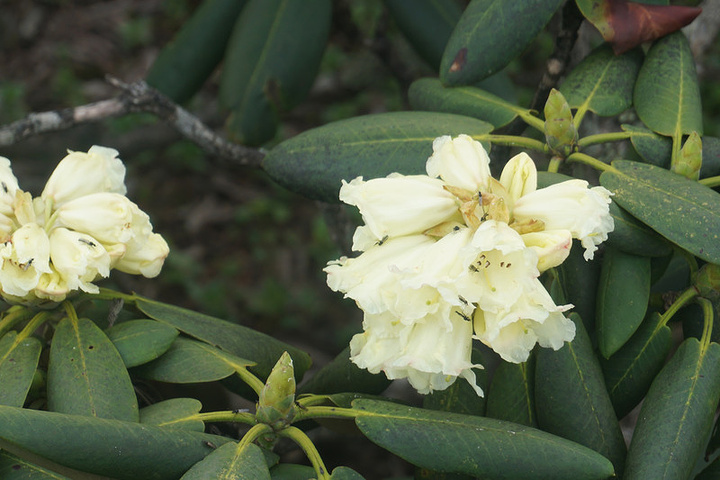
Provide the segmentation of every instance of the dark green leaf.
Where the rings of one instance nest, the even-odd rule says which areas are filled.
[[[657,134],[652,131],[645,128],[623,124],[622,129],[631,134],[630,140],[635,150],[645,162],[667,169],[669,169],[671,160],[672,140]]]
[[[707,136],[703,136],[702,139],[702,166],[700,170],[700,178],[703,178],[720,175],[720,138]]]
[[[621,55],[615,55],[609,44],[602,44],[583,60],[578,66],[573,69],[561,85],[560,90],[571,107],[583,113],[588,110],[602,116],[614,116],[624,111],[632,105],[633,88],[639,70],[643,60],[643,55],[641,49],[634,49]]]
[[[95,323],[88,319],[73,320],[65,317],[57,326],[52,342],[50,351],[47,383],[48,409],[55,412],[137,422],[139,418],[137,400],[128,372],[115,346]]]
[[[4,450],[0,450],[0,477],[4,480],[70,480],[68,477],[33,464]]]
[[[611,202],[610,206],[610,214],[614,221],[614,229],[609,235],[606,244],[611,247],[615,248],[629,254],[654,257],[671,255],[672,249],[670,244],[654,232],[643,225],[627,212],[620,207],[615,202]]]
[[[458,3],[452,1],[422,0],[414,0],[410,2],[403,0],[385,0],[385,5],[403,34],[419,54],[436,72],[439,68],[443,52],[450,36],[462,13],[462,10]]]
[[[576,313],[569,316],[576,325],[576,334],[574,339],[558,351],[543,348],[537,351],[535,398],[539,426],[544,430],[574,441],[593,449],[612,461],[616,471],[621,477],[626,450],[625,442],[605,386],[601,369],[581,320]]]
[[[460,378],[450,386],[444,390],[435,390],[430,394],[425,396],[423,400],[423,408],[427,409],[458,413],[468,415],[474,415],[481,416],[485,414],[486,398],[478,395],[468,382]],[[486,370],[476,370],[477,385],[481,387],[483,391],[487,391],[487,377]],[[481,353],[478,349],[473,349],[471,363],[478,365],[485,365]]]
[[[600,261],[586,261],[583,256],[583,249],[578,240],[573,240],[573,245],[567,259],[556,269],[561,288],[564,294],[565,301],[574,305],[573,311],[577,313],[583,320],[586,331],[595,333],[595,316],[597,295],[596,295],[600,271]]]
[[[449,40],[443,55],[440,68],[440,77],[444,84],[453,86],[473,84],[500,70],[521,54],[543,28],[563,2],[562,0],[473,0],[463,13]]]
[[[519,364],[504,362],[499,364],[494,374],[488,393],[486,414],[489,417],[535,427],[537,426],[537,419],[535,411],[534,391],[535,377],[535,356],[531,355],[527,362]]]
[[[332,472],[330,479],[333,480],[364,480],[364,477],[350,468],[348,467],[336,467]]]
[[[637,114],[646,126],[658,133],[670,136],[677,136],[681,134],[689,134],[694,131],[703,134],[701,103],[696,71],[692,53],[688,41],[682,32],[676,32],[657,41],[648,52],[644,63],[639,72],[634,91],[634,104]]]
[[[720,212],[717,207],[720,203],[720,194],[698,183],[655,166],[624,160],[615,160],[612,165],[616,170],[604,171],[600,178],[600,183],[614,193],[613,200],[634,216],[672,242],[687,250],[691,253],[711,263],[720,263]]]
[[[134,300],[138,308],[151,318],[174,327],[186,334],[210,344],[239,357],[249,359],[258,365],[249,369],[264,379],[285,350],[293,357],[296,380],[300,380],[305,371],[309,368],[311,361],[308,354],[296,348],[254,330],[216,318],[171,305],[162,303],[136,296]]]
[[[384,374],[373,374],[356,366],[349,358],[349,345],[334,359],[315,373],[311,379],[298,388],[298,394],[310,393],[317,394],[331,394],[345,392],[354,392],[376,394],[383,392],[391,383]]]
[[[271,479],[274,480],[308,480],[316,477],[315,471],[311,466],[282,463],[275,466],[270,469]]]
[[[443,113],[417,112],[395,112],[362,116],[328,124],[305,132],[278,145],[263,159],[263,169],[276,181],[288,189],[308,197],[328,202],[338,202],[338,193],[343,179],[349,181],[361,175],[366,179],[386,176],[394,172],[405,174],[424,174],[427,160],[432,153],[432,143],[435,138],[444,135],[467,134],[477,139],[492,131],[493,127],[488,123],[468,117]]]
[[[241,13],[229,40],[220,83],[220,103],[233,112],[228,124],[232,138],[243,144],[258,145],[273,138],[277,123],[277,112],[292,108],[304,99],[316,76],[329,33],[331,12],[331,0],[306,0],[302,2],[286,0],[251,0]]]
[[[131,422],[0,406],[0,437],[20,447],[64,466],[121,480],[173,480],[179,478],[185,471],[212,451],[207,442],[219,446],[229,442],[229,438],[189,431],[163,428]]]
[[[208,479],[219,480],[270,480],[270,472],[262,451],[258,446],[251,443],[245,444],[243,449],[238,449],[238,444],[232,443],[227,443],[217,449],[195,465],[182,476],[182,480],[204,480]]]
[[[671,348],[671,331],[665,324],[661,325],[661,316],[655,312],[648,316],[628,342],[609,359],[600,359],[608,391],[618,418],[622,418],[638,405],[647,392],[656,374],[660,371]]]
[[[243,368],[253,363],[234,356],[205,343],[182,337],[178,337],[168,351],[155,361],[148,363],[134,369],[133,373],[142,377],[158,381],[173,383],[198,383],[216,381],[234,374],[238,368]]]
[[[170,44],[164,47],[149,70],[146,81],[176,102],[182,103],[189,99],[197,92],[219,63],[225,51],[225,47],[236,19],[245,4],[245,0],[205,0],[198,8],[178,33]]]
[[[143,408],[140,411],[140,422],[145,424],[154,425],[166,428],[175,428],[194,431],[203,432],[205,427],[204,422],[201,420],[193,417],[200,412],[202,405],[200,401],[193,398],[174,398],[159,402]]]
[[[176,328],[156,321],[144,319],[125,321],[115,325],[106,331],[107,336],[115,345],[125,364],[128,368],[137,366],[148,362],[157,358],[168,350],[179,333]]]
[[[18,339],[17,332],[11,331],[0,338],[0,405],[7,405],[21,407],[24,403],[35,373],[42,348],[40,341],[33,337]]]
[[[715,480],[720,479],[720,456],[712,462],[695,477],[694,480]]]
[[[720,396],[720,345],[711,342],[705,350],[697,339],[692,338],[684,341],[668,363],[653,381],[640,412],[627,457],[625,480],[668,479],[689,478],[696,460],[704,450],[706,440],[712,427],[713,418]]]
[[[611,463],[601,455],[581,445],[533,428],[493,419],[413,408],[393,403],[361,399],[352,403],[359,412],[355,422],[363,433],[373,442],[418,466],[440,471],[463,473],[485,478],[527,480],[542,478],[577,480],[605,479],[614,473]]]
[[[494,95],[479,88],[471,86],[459,87],[444,87],[438,79],[432,78],[422,78],[412,83],[409,89],[408,94],[410,105],[416,110],[434,111],[458,114],[483,120],[498,128],[505,125],[521,114],[530,115],[530,111],[516,106]]]
[[[650,266],[650,258],[630,254],[608,247],[604,253],[598,290],[596,322],[596,329],[599,350],[605,358],[609,357],[625,344],[642,322],[647,309],[650,292],[651,271]]]

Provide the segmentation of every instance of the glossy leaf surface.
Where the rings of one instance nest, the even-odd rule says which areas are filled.
[[[137,366],[146,363],[159,357],[169,349],[179,332],[173,327],[156,321],[144,319],[125,321],[115,325],[106,331],[107,336],[114,344],[122,358],[124,363],[128,368]]]

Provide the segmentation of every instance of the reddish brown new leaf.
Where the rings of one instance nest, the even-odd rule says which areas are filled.
[[[601,33],[604,39],[612,44],[616,54],[620,54],[637,46],[644,42],[662,37],[678,30],[691,22],[701,13],[701,9],[696,7],[654,5],[631,2],[624,0],[577,0],[578,6],[583,14]]]

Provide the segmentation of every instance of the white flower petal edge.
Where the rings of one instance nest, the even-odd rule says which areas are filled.
[[[579,239],[585,250],[584,257],[587,261],[593,258],[598,245],[607,239],[608,235],[614,228],[614,221],[609,212],[610,197],[612,193],[603,187],[588,188],[588,182],[578,179],[574,179],[552,185],[533,192],[520,198],[515,204],[513,212],[516,221],[533,220],[540,220],[544,222],[546,230],[567,230],[571,232],[573,238]]]
[[[351,351],[351,360],[361,368],[367,369],[372,373],[384,372],[389,379],[406,378],[419,393],[426,394],[434,390],[443,390],[452,385],[459,376],[467,380],[479,396],[483,395],[482,389],[476,384],[476,378],[473,369],[483,367],[471,364],[472,336],[472,324],[457,315],[451,317],[450,325],[432,315],[410,325],[406,325],[387,313],[378,315],[366,314],[363,322],[364,332],[354,336],[350,343]]]

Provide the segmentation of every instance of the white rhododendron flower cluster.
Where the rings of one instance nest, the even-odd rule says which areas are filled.
[[[113,268],[124,272],[152,277],[157,276],[170,249],[160,234],[153,233],[149,217],[125,196],[125,168],[116,150],[94,145],[88,152],[70,152],[56,167],[40,196],[35,198],[20,189],[7,158],[0,157],[0,293],[7,301],[31,304],[63,301],[70,292],[78,290],[95,294],[100,290],[92,282],[101,277],[107,277]]]
[[[574,238],[580,240],[588,260],[615,226],[609,212],[610,192],[602,187],[590,188],[585,180],[570,180],[537,190],[537,170],[529,155],[522,153],[510,159],[498,180],[491,178],[488,155],[480,144],[465,134],[452,139],[448,135],[436,139],[426,166],[427,175],[394,175],[365,181],[360,177],[342,185],[339,200],[359,208],[365,224],[357,228],[353,238],[353,250],[364,252],[356,258],[343,257],[325,267],[329,287],[353,299],[364,312],[364,332],[353,337],[351,344],[351,361],[375,374],[383,370],[389,379],[406,378],[421,393],[445,389],[459,377],[465,378],[481,396],[483,392],[477,385],[473,369],[482,367],[471,362],[472,339],[480,340],[509,362],[524,362],[536,344],[558,350],[575,336],[575,325],[562,314],[573,305],[556,305],[538,278],[541,272],[562,263],[567,257]]]

